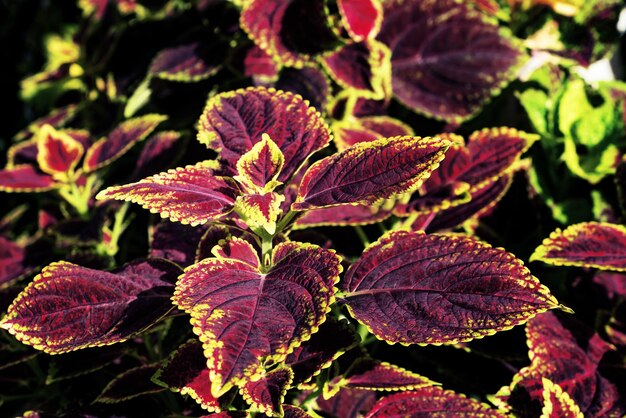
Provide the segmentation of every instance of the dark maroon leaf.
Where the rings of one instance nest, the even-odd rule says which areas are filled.
[[[105,347],[87,348],[79,351],[61,354],[53,357],[51,361],[46,382],[48,384],[88,374],[101,369],[112,363],[123,355],[123,350],[118,346]]]
[[[353,327],[348,324],[345,320],[338,321],[329,317],[320,327],[318,331],[312,335],[310,339],[297,348],[286,358],[285,362],[292,370],[294,374],[292,385],[296,386],[302,383],[306,382],[325,368],[329,367],[334,360],[359,341],[359,339]]]
[[[606,291],[608,297],[612,299],[616,297],[626,297],[626,274],[617,272],[603,271],[597,271],[594,275],[593,282],[603,287]]]
[[[155,364],[140,366],[129,370],[118,376],[109,383],[98,397],[95,402],[108,403],[115,403],[125,401],[143,395],[161,392],[165,390],[163,387],[159,386],[152,382],[151,378],[156,373],[159,368],[159,363]]]
[[[530,259],[543,261],[549,264],[597,268],[603,270],[626,271],[626,228],[621,225],[606,223],[584,222],[570,226],[564,230],[557,229],[536,249]]]
[[[327,104],[330,93],[330,83],[326,75],[316,66],[307,65],[300,69],[288,68],[282,68],[279,76],[274,85],[276,89],[287,91],[301,95],[312,106],[322,112]]]
[[[15,166],[24,164],[31,165],[37,165],[37,157],[38,149],[36,140],[32,139],[30,140],[24,141],[11,146],[7,152],[7,168],[11,168]]]
[[[186,82],[196,82],[207,78],[213,75],[220,69],[220,65],[213,65],[209,63],[206,55],[205,47],[198,43],[192,43],[190,44],[166,49],[161,51],[154,59],[149,70],[149,74],[155,77],[173,81]]]
[[[179,392],[183,395],[189,395],[205,409],[209,411],[220,411],[220,404],[219,400],[211,395],[211,381],[203,352],[202,344],[197,340],[193,339],[180,346],[176,351],[172,353],[166,362],[153,377],[154,382],[161,384],[174,391]]]
[[[26,272],[25,263],[25,249],[23,246],[11,241],[0,235],[0,288],[8,286],[16,279]]]
[[[0,326],[13,334],[22,342],[49,353],[61,353],[84,348],[111,344],[123,341],[150,326],[172,309],[170,299],[173,289],[173,282],[180,272],[179,267],[164,260],[154,259],[131,263],[112,272],[94,270],[66,262],[58,262],[47,266],[15,300],[2,320]]]
[[[320,397],[316,400],[318,409],[329,415],[338,418],[354,418],[361,417],[373,407],[376,402],[376,396],[375,392],[368,390],[360,389],[342,388],[339,392],[327,400]]]
[[[263,377],[256,381],[250,381],[244,384],[240,390],[244,399],[255,409],[270,416],[283,415],[282,404],[287,390],[290,386],[294,375],[290,368],[285,366],[281,366],[268,373]]]
[[[449,144],[447,141],[428,137],[424,138],[407,136],[382,139],[367,143],[359,143],[342,152],[326,158],[316,163],[308,169],[303,178],[298,191],[298,198],[292,206],[293,210],[303,210],[352,203],[371,204],[377,201],[414,190],[436,169],[443,158]]]
[[[175,263],[182,267],[187,267],[195,262],[197,248],[201,238],[205,232],[205,228],[189,226],[163,220],[154,229],[150,250],[150,256],[153,257],[166,259]]]
[[[263,134],[267,134],[278,146],[283,154],[285,163],[278,180],[282,182],[287,181],[310,155],[327,145],[331,137],[327,127],[320,115],[299,96],[292,93],[257,87],[222,93],[210,99],[200,119],[200,127],[197,140],[218,151],[226,165],[225,169],[234,170],[240,157],[261,141]]]
[[[558,303],[545,287],[511,254],[501,249],[495,249],[468,236],[429,235],[419,232],[398,231],[388,234],[367,248],[360,259],[350,267],[343,281],[344,298],[351,314],[377,336],[389,342],[429,344],[468,341],[511,328],[546,310],[559,307]]]
[[[387,396],[378,401],[365,418],[392,418],[409,417],[413,418],[439,416],[444,417],[473,417],[496,418],[505,418],[504,414],[491,408],[487,405],[461,395],[449,390],[445,390],[436,386],[428,386],[413,391],[403,392]]]
[[[203,343],[212,377],[212,392],[215,397],[224,394],[232,385],[257,380],[264,374],[262,362],[271,359],[275,362],[282,362],[289,352],[310,336],[323,323],[334,298],[334,287],[341,269],[340,260],[333,252],[308,244],[286,242],[278,245],[273,250],[271,268],[267,271],[262,272],[248,262],[242,261],[219,254],[219,258],[207,258],[187,269],[179,279],[173,302],[183,310],[191,314],[194,331]],[[256,252],[251,245],[247,244],[251,253]],[[246,242],[239,239],[238,246]]]
[[[48,124],[55,128],[59,128],[72,119],[77,109],[77,105],[68,105],[53,110],[47,115],[34,121],[25,129],[15,135],[15,141],[21,141],[30,138],[41,126]]]
[[[180,151],[179,147],[180,143],[181,134],[174,131],[164,131],[153,135],[146,143],[136,163],[135,169],[131,178],[135,180],[141,179],[167,169],[173,165],[174,161],[178,158]]]
[[[379,205],[353,205],[347,204],[308,211],[300,218],[296,221],[295,228],[306,228],[318,226],[334,226],[361,225],[372,224],[383,220],[391,216],[391,212],[383,208]]]
[[[284,413],[284,418],[312,418],[311,416],[301,409],[291,405],[282,405],[282,406]]]
[[[369,358],[363,358],[353,364],[344,377],[338,384],[342,387],[347,387],[359,389],[397,391],[412,390],[427,386],[435,385],[435,383],[424,377],[394,365]]]
[[[390,47],[392,54],[392,79],[393,91],[397,98],[407,106],[426,115],[450,121],[464,120],[476,113],[485,102],[514,77],[514,70],[523,55],[510,35],[505,35],[500,27],[486,19],[468,3],[451,0],[434,1],[424,0],[393,0],[384,2],[384,18],[378,39]]]

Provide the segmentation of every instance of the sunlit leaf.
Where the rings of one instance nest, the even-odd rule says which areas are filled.
[[[88,149],[83,163],[83,167],[86,172],[93,171],[108,165],[123,155],[137,143],[144,139],[162,122],[167,118],[162,115],[150,114],[124,121],[105,137],[98,140]]]
[[[265,193],[270,192],[281,183],[277,179],[285,163],[284,157],[281,151],[273,140],[266,134],[262,134],[262,139],[257,143],[237,161],[237,169],[238,175],[233,177],[249,191],[253,193]]]
[[[234,170],[240,157],[262,140],[262,135],[267,134],[278,146],[283,154],[285,163],[278,180],[284,182],[292,176],[309,155],[326,146],[331,138],[328,128],[317,111],[308,105],[301,97],[292,93],[257,87],[218,94],[209,100],[199,122],[198,141],[219,152],[219,158],[224,161],[227,169]]]
[[[0,326],[16,336],[20,341],[51,354],[61,353],[87,347],[106,345],[123,341],[148,327],[171,310],[170,298],[173,291],[173,281],[180,272],[179,268],[171,263],[157,259],[131,263],[112,272],[99,271],[66,262],[58,262],[47,266],[15,300],[2,320]]]
[[[294,375],[290,368],[285,366],[281,366],[273,370],[257,381],[250,381],[243,385],[240,391],[243,397],[254,409],[271,416],[278,415],[283,415],[282,404],[287,390],[290,386]]]
[[[273,251],[271,268],[265,273],[245,262],[230,258],[207,258],[188,268],[179,279],[173,301],[183,310],[191,314],[194,331],[203,343],[212,379],[212,394],[219,397],[233,385],[258,380],[264,373],[261,359],[284,360],[288,353],[311,335],[324,321],[334,297],[334,286],[341,270],[340,259],[332,252],[310,244],[287,242],[277,245]]]
[[[487,336],[525,322],[536,314],[559,306],[556,300],[542,284],[511,254],[501,249],[495,249],[470,237],[429,234],[401,231],[388,234],[367,248],[360,259],[350,267],[343,282],[343,297],[352,315],[380,338],[393,343],[416,344],[436,344],[466,341]]]
[[[215,166],[212,161],[204,161],[192,166],[174,169],[149,177],[138,182],[120,186],[111,187],[99,193],[96,197],[99,200],[113,199],[137,203],[154,213],[159,213],[161,217],[193,226],[202,224],[223,217],[231,211],[237,194],[237,188],[230,179],[214,175],[213,170]]]
[[[83,145],[66,133],[56,130],[49,125],[45,125],[36,133],[37,149],[37,160],[40,169],[54,178],[61,181],[69,179],[74,170],[84,153]]]
[[[537,248],[531,257],[531,260],[538,260],[555,265],[590,267],[606,270],[626,271],[626,229],[621,225],[607,223],[585,222],[569,226],[564,230],[557,229]]]
[[[349,203],[370,204],[389,197],[414,190],[436,169],[443,158],[449,144],[447,141],[436,138],[423,138],[406,136],[383,139],[366,143],[359,143],[341,152],[317,162],[307,170],[301,182],[296,202],[292,205],[293,209],[300,210],[332,206]]]
[[[394,95],[406,106],[424,114],[449,121],[459,121],[472,116],[487,101],[514,77],[514,70],[523,55],[510,35],[505,35],[500,27],[484,18],[479,11],[473,9],[469,3],[452,0],[435,1],[423,0],[393,0],[384,2],[384,18],[378,39],[390,47],[392,54],[392,82]]]
[[[338,0],[337,3],[341,16],[343,24],[351,38],[357,42],[374,37],[379,32],[382,21],[383,13],[381,3],[377,0]]]
[[[542,414],[540,418],[583,418],[584,416],[575,402],[571,398],[568,393],[563,391],[560,386],[554,383],[547,378],[543,378],[543,397],[544,405],[542,410]]]
[[[280,207],[284,197],[274,192],[264,194],[250,194],[237,197],[235,205],[235,210],[238,214],[252,230],[259,233],[263,230],[270,234],[274,234],[276,230],[276,224],[278,217],[282,212]]]
[[[366,418],[386,418],[411,416],[416,417],[438,416],[449,417],[459,416],[493,418],[504,418],[505,415],[485,404],[448,390],[435,386],[429,386],[412,391],[393,394],[380,399],[366,416]]]

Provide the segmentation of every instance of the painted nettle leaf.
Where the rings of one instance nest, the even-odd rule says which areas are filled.
[[[584,416],[575,402],[571,398],[568,393],[563,391],[561,387],[553,382],[546,378],[543,378],[543,396],[544,406],[543,406],[541,418],[583,418]]]
[[[368,247],[358,261],[349,267],[342,284],[342,298],[353,316],[379,338],[391,343],[416,344],[431,344],[454,343],[484,337],[523,323],[537,314],[560,306],[554,297],[513,255],[501,249],[493,248],[470,237],[398,231],[390,233]]]
[[[379,30],[382,22],[383,14],[381,3],[379,0],[367,0],[363,1],[355,0],[338,0],[337,3],[344,27],[349,34],[351,38],[357,42],[375,37]]]
[[[215,74],[221,67],[217,64],[212,64],[207,62],[207,54],[208,50],[201,43],[192,43],[163,50],[155,57],[149,69],[149,73],[151,76],[167,80],[182,82],[196,82],[207,78]]]
[[[284,415],[282,405],[287,390],[290,386],[294,376],[293,371],[287,366],[282,366],[269,372],[259,380],[247,382],[240,390],[244,399],[256,410],[271,416],[278,415]]]
[[[626,228],[621,225],[608,223],[586,222],[569,226],[564,230],[557,229],[537,248],[531,257],[531,260],[537,260],[559,266],[568,266],[589,267],[603,270],[626,271]]]
[[[341,271],[340,260],[333,252],[308,244],[286,242],[276,246],[272,253],[271,266],[268,270],[256,260],[219,257],[206,259],[186,269],[184,274],[179,278],[173,300],[179,308],[190,314],[194,331],[202,340],[212,378],[211,391],[214,396],[222,395],[234,384],[240,385],[257,380],[263,375],[262,359],[280,362],[323,323],[334,299],[334,287]],[[250,244],[243,244],[248,246],[248,253],[256,252]]]
[[[334,385],[337,388],[345,387],[359,389],[390,391],[399,391],[414,390],[422,387],[431,386],[437,384],[422,376],[391,364],[367,358],[363,358],[355,362],[343,378]]]
[[[393,0],[384,2],[384,19],[377,39],[389,46],[392,53],[392,83],[394,96],[408,107],[426,115],[449,121],[465,120],[475,114],[485,103],[514,77],[516,68],[522,60],[523,55],[513,37],[472,7],[469,3],[452,0],[437,1],[433,0]]]
[[[0,327],[7,330],[22,342],[50,354],[57,354],[84,348],[111,344],[123,341],[147,328],[167,314],[172,308],[170,300],[174,290],[173,282],[181,270],[175,264],[160,259],[150,259],[132,263],[111,272],[106,272],[83,267],[67,262],[58,262],[47,266],[15,300],[0,323]]]

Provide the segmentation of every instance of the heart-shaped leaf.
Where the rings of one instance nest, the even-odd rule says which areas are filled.
[[[164,218],[194,226],[202,224],[223,217],[232,210],[238,191],[233,181],[225,177],[215,176],[213,172],[216,166],[213,161],[204,161],[192,166],[174,169],[149,177],[138,182],[120,186],[111,187],[100,192],[95,198],[99,200],[113,199],[137,203],[154,213],[158,213]]]
[[[242,385],[249,381],[258,380],[264,373],[262,361],[271,359],[277,362],[284,360],[288,353],[314,333],[323,322],[334,298],[334,286],[341,270],[340,259],[332,252],[313,245],[287,242],[274,247],[271,268],[265,272],[235,258],[208,258],[186,269],[184,274],[179,278],[173,300],[180,308],[191,314],[194,331],[203,343],[212,377],[212,394],[219,397],[234,384]],[[250,245],[250,251],[255,251]]]
[[[434,344],[459,342],[487,336],[523,323],[537,314],[560,306],[556,300],[542,284],[511,254],[501,249],[495,249],[470,237],[439,235],[400,231],[388,234],[367,248],[360,259],[350,267],[343,282],[344,298],[350,312],[360,322],[364,324],[378,337],[392,343],[416,344]]]
[[[571,266],[590,267],[605,270],[626,271],[626,228],[621,225],[607,223],[585,222],[569,226],[564,230],[557,229],[536,249],[530,259],[543,261],[550,264]]]
[[[219,152],[219,157],[226,165],[225,169],[235,170],[237,161],[257,143],[262,141],[262,134],[267,134],[279,147],[284,157],[284,166],[278,178],[282,182],[288,180],[309,156],[327,145],[331,138],[328,128],[317,111],[311,107],[299,96],[292,93],[257,87],[218,94],[209,100],[199,122],[198,141]]]
[[[430,1],[426,0],[393,0],[384,2],[384,18],[378,39],[390,47],[392,54],[392,85],[395,96],[405,105],[424,114],[449,121],[460,121],[475,114],[487,100],[496,93],[514,77],[514,71],[523,56],[510,35],[505,35],[500,27],[485,18],[468,3],[451,0]]]
[[[316,163],[307,170],[301,182],[296,202],[291,206],[295,210],[301,210],[333,206],[349,203],[371,204],[377,201],[414,190],[439,166],[449,145],[447,141],[436,138],[407,137],[388,138],[366,143],[359,143],[342,152],[335,154]]]
[[[240,391],[243,397],[254,409],[271,416],[279,415],[280,416],[284,415],[282,408],[282,404],[287,390],[290,386],[293,379],[294,375],[290,368],[286,366],[281,366],[273,370],[257,381],[250,381],[243,385]]]
[[[338,0],[337,3],[342,20],[344,26],[351,38],[357,42],[374,37],[378,32],[382,23],[383,13],[382,6],[378,0]]]
[[[144,139],[162,122],[166,119],[166,116],[154,114],[150,114],[124,121],[105,137],[98,140],[88,149],[83,164],[83,169],[87,172],[91,172],[108,165],[122,156],[136,144]]]
[[[99,271],[66,262],[58,262],[47,266],[15,300],[0,323],[0,327],[5,328],[22,342],[51,354],[61,353],[88,347],[107,345],[123,341],[148,327],[172,309],[170,300],[173,290],[173,281],[181,271],[177,266],[164,260],[154,259],[132,263],[112,272]]]
[[[422,416],[447,416],[497,418],[505,418],[505,415],[485,404],[448,390],[435,386],[428,386],[416,390],[389,395],[379,400],[365,418],[385,418],[411,416],[417,417]]]
[[[211,395],[211,382],[209,369],[206,366],[206,361],[203,353],[202,344],[197,340],[193,339],[188,341],[171,354],[167,360],[158,371],[154,374],[153,381],[166,387],[173,391],[180,392],[181,395],[189,395],[200,404],[202,408],[211,412],[219,412],[221,407],[219,400]]]

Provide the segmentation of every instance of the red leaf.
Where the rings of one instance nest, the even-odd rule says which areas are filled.
[[[368,142],[379,139],[397,136],[413,136],[413,129],[399,120],[386,116],[365,116],[367,117],[349,118],[344,121],[339,121],[332,124],[332,130],[334,134],[334,140],[338,150],[342,151],[355,144],[361,142]]]
[[[218,151],[227,168],[234,170],[238,159],[260,141],[265,132],[278,146],[283,154],[285,163],[278,180],[284,182],[289,179],[309,156],[327,145],[331,138],[328,128],[317,111],[308,105],[301,97],[291,93],[256,87],[218,94],[209,100],[201,117],[198,138],[200,142]]]
[[[263,373],[261,359],[281,362],[291,350],[309,337],[323,322],[334,298],[334,286],[341,270],[340,259],[332,252],[312,245],[287,242],[275,247],[272,258],[272,266],[265,274],[243,261],[227,258],[213,258],[205,259],[187,269],[179,279],[173,301],[182,309],[191,314],[194,331],[203,343],[212,377],[212,394],[218,397],[234,384],[240,385],[260,378]]]
[[[414,391],[403,392],[387,396],[378,401],[371,411],[365,417],[372,418],[419,417],[438,416],[451,417],[472,416],[488,418],[502,418],[506,416],[484,404],[451,391],[435,386],[427,386]]]
[[[9,169],[0,170],[0,191],[9,192],[40,192],[54,189],[60,186],[51,176],[42,173],[38,171],[31,165],[20,165]]]
[[[352,203],[371,204],[382,199],[414,190],[436,169],[443,158],[448,145],[447,141],[436,138],[423,138],[406,136],[383,139],[367,143],[359,143],[342,152],[326,158],[316,163],[307,170],[301,182],[297,200],[291,207],[295,210],[303,210]]]
[[[151,114],[124,121],[104,138],[99,139],[88,149],[83,164],[83,169],[87,172],[93,171],[108,165],[126,153],[134,145],[147,137],[166,117],[161,115]]]
[[[366,225],[379,222],[391,216],[391,212],[376,205],[354,205],[348,204],[307,211],[302,217],[298,219],[295,225],[295,229],[322,226]]]
[[[4,237],[0,236],[0,289],[1,289],[9,285],[16,279],[25,273],[26,269],[24,265],[25,253],[24,247],[13,242]]]
[[[245,383],[242,387],[240,391],[243,397],[254,409],[271,416],[279,415],[283,416],[282,404],[287,390],[290,386],[294,375],[290,368],[283,366],[273,370],[257,381],[250,381]]]
[[[362,417],[364,413],[370,410],[376,402],[376,396],[375,392],[368,390],[346,388],[342,388],[336,395],[327,400],[320,397],[316,400],[319,409],[330,416],[338,418],[353,418]]]
[[[206,361],[203,354],[202,344],[196,339],[188,341],[171,354],[164,365],[157,372],[153,378],[154,381],[167,387],[171,390],[182,393],[181,395],[189,395],[200,404],[202,408],[212,412],[220,412],[220,404],[219,400],[211,395],[211,382],[209,370],[206,366]]]
[[[514,40],[505,35],[499,26],[486,19],[468,3],[451,0],[430,1],[426,0],[392,0],[384,2],[384,18],[378,39],[389,46],[392,52],[392,82],[394,95],[405,105],[424,114],[449,121],[457,121],[466,119],[476,113],[488,99],[515,76],[514,70],[520,61],[522,55]]]
[[[366,325],[376,336],[389,342],[432,344],[468,341],[511,328],[546,310],[558,307],[558,303],[545,287],[511,254],[468,237],[440,235],[429,235],[419,232],[405,232],[401,231],[388,234],[367,248],[360,259],[350,267],[343,282],[344,296],[350,312],[358,321]]]
[[[548,264],[597,268],[603,270],[626,271],[626,228],[621,225],[605,223],[585,222],[570,226],[563,231],[557,228],[535,251],[530,259],[544,261]]]
[[[382,23],[383,13],[382,6],[378,0],[338,0],[337,2],[344,26],[352,39],[358,42],[367,39],[373,38],[378,32]]]
[[[15,300],[0,323],[1,327],[6,329],[24,343],[51,354],[66,352],[84,348],[111,344],[123,341],[151,325],[171,310],[170,298],[173,288],[172,282],[179,273],[179,268],[164,260],[148,260],[129,264],[113,272],[98,271],[66,262],[58,262],[47,266]]]
[[[435,385],[435,383],[424,377],[388,363],[382,362],[368,358],[364,358],[356,362],[350,369],[344,378],[338,382],[338,386],[360,389],[397,391],[398,390],[412,390],[427,386]]]
[[[279,68],[270,55],[269,55],[262,49],[255,45],[247,51],[244,62],[244,74],[245,76],[254,78],[255,82],[258,84],[268,83],[274,80],[278,77]]]
[[[584,418],[578,406],[567,393],[562,390],[560,386],[550,381],[549,379],[543,378],[543,396],[544,406],[543,406],[541,418]]]
[[[282,406],[284,413],[284,418],[312,418],[312,416],[308,414],[304,411],[301,409],[291,405],[284,405]]]
[[[194,226],[203,224],[216,219],[222,218],[232,210],[235,198],[238,193],[233,181],[228,178],[213,175],[215,165],[210,161],[205,161],[192,166],[170,170],[127,185],[111,187],[99,193],[95,198],[99,200],[113,199],[137,203],[154,213],[158,213],[164,218]]]

